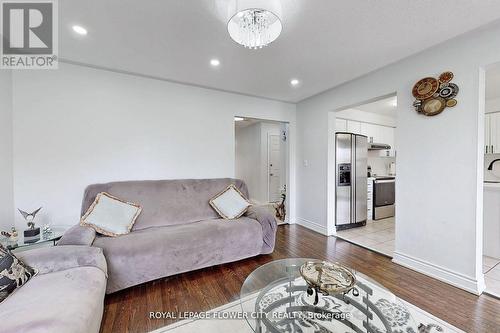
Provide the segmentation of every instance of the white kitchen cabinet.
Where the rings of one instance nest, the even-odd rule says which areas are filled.
[[[337,118],[335,124],[335,128],[336,132],[346,132],[347,130],[347,120],[343,119],[341,119]]]
[[[494,113],[490,113],[485,115],[485,153],[487,154],[500,153],[500,112],[496,112]]]
[[[396,152],[395,147],[395,129],[391,127],[381,126],[379,126],[380,136],[381,143],[387,144],[391,146],[391,150],[385,150],[380,152],[382,157],[383,156],[395,156]]]
[[[381,150],[379,155],[384,157],[389,156],[393,157],[396,155],[395,146],[395,128],[387,126],[375,124],[337,118],[336,121],[336,132],[345,131],[357,134],[361,134],[367,136],[368,143],[380,143],[387,144],[391,146],[391,150]],[[500,116],[499,118],[499,129],[500,127]]]
[[[489,152],[489,148],[491,145],[491,126],[490,128],[491,120],[491,114],[486,114],[485,117],[484,135],[485,135],[484,139],[485,141],[484,146],[485,144],[484,150],[485,154],[491,153]]]
[[[380,136],[381,132],[379,128],[383,126],[367,123],[363,123],[363,121],[360,125],[361,132],[360,133],[367,136],[369,144],[370,143],[376,142],[380,142],[382,141],[377,141]]]
[[[372,220],[373,218],[373,182],[374,178],[367,178],[367,220]]]
[[[361,122],[349,120],[347,120],[347,131],[353,133],[357,134],[361,134]]]

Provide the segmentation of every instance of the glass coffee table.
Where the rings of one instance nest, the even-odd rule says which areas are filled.
[[[409,312],[402,302],[388,290],[368,277],[358,272],[354,272],[357,280],[355,289],[348,293],[330,296],[319,295],[319,302],[314,306],[315,297],[307,292],[308,288],[299,271],[300,266],[308,261],[321,261],[316,259],[294,258],[274,261],[266,264],[258,268],[249,275],[241,288],[240,301],[243,312],[247,314],[246,319],[252,330],[259,333],[270,332],[274,333],[283,332],[291,333],[322,332],[390,333],[395,332],[419,332],[418,328]]]
[[[46,243],[52,243],[52,245],[56,245],[56,243],[63,235],[67,228],[61,227],[51,227],[52,232],[48,233],[43,233],[41,230],[39,239],[24,240],[23,231],[20,231],[17,241],[12,241],[8,238],[0,236],[0,244],[1,244],[10,250],[15,250],[39,244]]]

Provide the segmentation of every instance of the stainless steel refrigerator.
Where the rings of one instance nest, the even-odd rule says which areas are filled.
[[[367,161],[368,145],[366,136],[342,132],[336,132],[335,137],[336,177],[336,190],[335,221],[336,229],[341,230],[359,226],[366,225],[367,217]]]

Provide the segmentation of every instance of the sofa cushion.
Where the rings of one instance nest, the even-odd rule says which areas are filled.
[[[133,226],[142,209],[140,205],[128,202],[113,196],[105,192],[101,192],[96,197],[94,201],[82,218],[80,224],[83,226],[90,226],[98,232],[105,235],[114,237],[129,233]]]
[[[29,284],[20,289],[0,304],[0,332],[47,333],[61,332],[68,333],[98,333],[103,313],[106,277],[100,269],[93,267],[78,267],[36,276],[30,280]]]
[[[145,282],[180,273],[242,259],[260,254],[263,244],[262,225],[255,220],[244,216],[229,223],[222,223],[220,219],[207,220],[194,223],[153,228],[133,232],[118,238],[97,237],[92,245],[102,248],[107,259],[109,276],[107,289],[109,293]]]
[[[7,249],[0,245],[0,302],[4,301],[7,297],[30,280],[36,273],[36,270],[29,266],[19,259]]]
[[[85,191],[82,207],[82,215],[87,211],[98,193],[105,192],[120,198],[125,198],[142,206],[143,210],[133,227],[134,231],[152,227],[180,224],[220,218],[209,204],[209,200],[218,193],[225,189],[229,184],[233,184],[248,198],[248,191],[245,184],[240,180],[225,178],[223,179],[207,179],[173,180],[135,181],[115,182],[104,184],[90,185]]]
[[[47,333],[59,332],[72,333],[98,333],[103,312],[106,283],[106,262],[101,249],[87,246],[57,246],[55,247],[46,247],[20,252],[17,256],[31,266],[39,270],[39,274],[34,277],[22,288],[17,291],[0,304],[0,332]]]
[[[209,203],[223,219],[234,219],[238,218],[244,214],[250,205],[250,204],[240,191],[232,184],[231,184],[210,200]]]

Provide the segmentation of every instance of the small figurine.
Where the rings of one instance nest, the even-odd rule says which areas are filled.
[[[31,213],[28,213],[19,209],[18,210],[22,215],[26,221],[29,228],[29,229],[33,230],[35,226],[34,221],[36,214],[43,208],[41,207]]]
[[[11,232],[3,231],[0,232],[1,235],[7,238],[8,238],[9,241],[13,242],[17,242],[18,238],[18,234],[17,231],[14,226],[11,228]]]
[[[43,208],[41,207],[31,213],[28,213],[19,209],[18,208],[19,211],[26,221],[28,226],[28,229],[23,231],[24,236],[24,240],[26,243],[37,242],[40,238],[40,227],[35,227],[34,219],[37,214],[37,213]]]
[[[11,232],[10,241],[15,242],[17,242],[18,238],[18,233],[15,227],[16,226],[12,226],[11,228]]]

